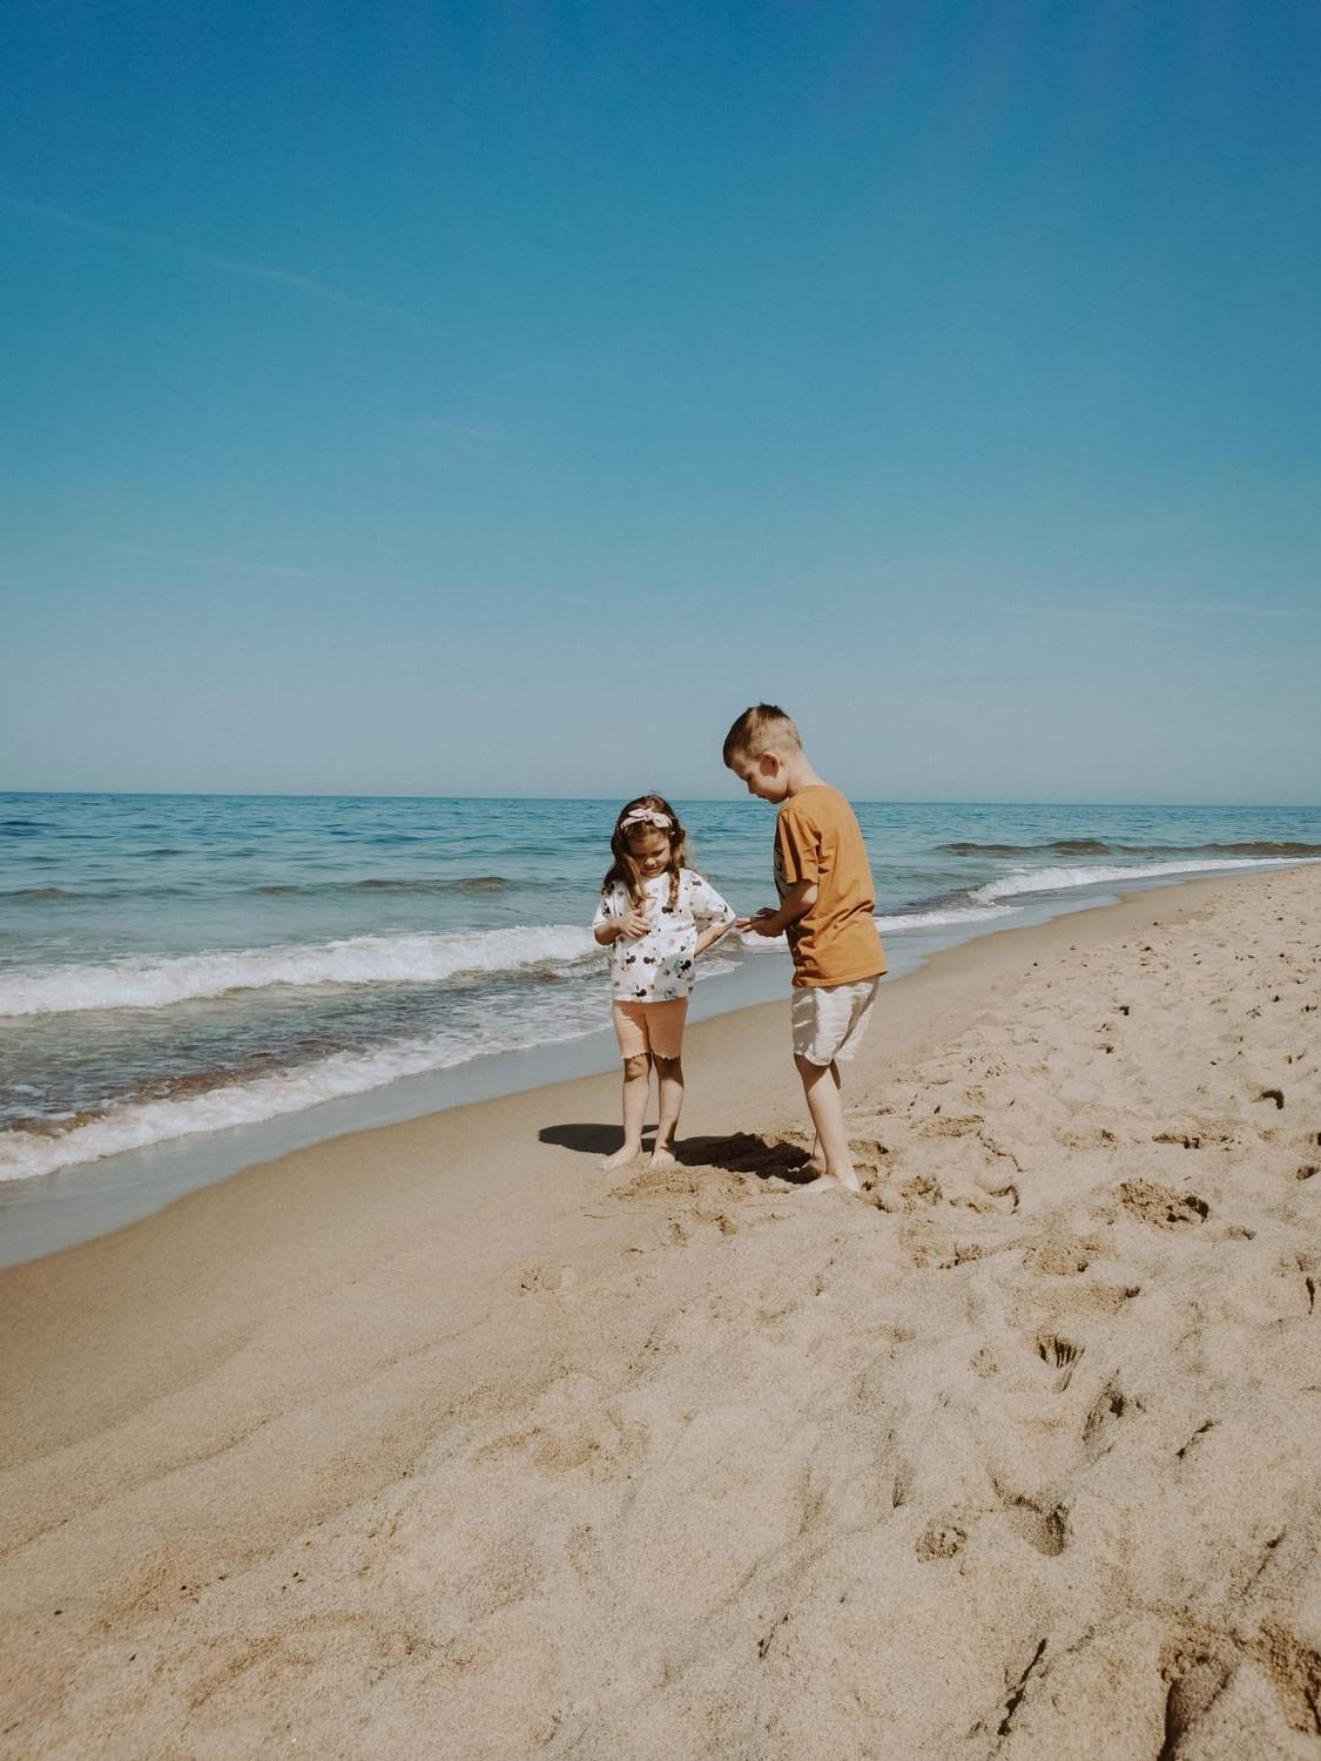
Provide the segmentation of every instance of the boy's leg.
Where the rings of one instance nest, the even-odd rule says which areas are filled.
[[[814,1128],[813,1145],[806,1166],[811,1173],[818,1176],[825,1172],[826,1163],[819,1135]],[[842,1078],[837,1063],[833,1063],[829,1066],[837,1088],[842,1088]]]
[[[808,1169],[819,1177],[801,1191],[819,1191],[841,1186],[856,1193],[861,1190],[851,1159],[841,1093],[842,1079],[838,1061],[853,1058],[865,1033],[879,984],[879,978],[839,987],[804,988],[795,995],[791,1017],[795,1055],[816,1132]]]
[[[797,1053],[795,1059],[816,1133],[824,1166],[820,1176],[799,1190],[805,1192],[845,1189],[860,1193],[861,1188],[852,1164],[846,1129],[838,1071],[834,1064],[817,1065]]]

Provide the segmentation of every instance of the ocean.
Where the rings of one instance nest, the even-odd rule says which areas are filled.
[[[588,932],[617,805],[614,801],[0,794],[0,1183],[33,1182],[64,1172],[94,1183],[114,1159],[302,1114],[305,1138],[345,1127],[347,1114],[326,1104],[372,1096],[372,1121],[492,1091],[532,1086],[558,1073],[613,1064],[604,958]],[[1321,809],[877,804],[856,804],[877,881],[877,916],[895,973],[953,941],[1111,899],[1118,889],[1321,857]],[[773,902],[769,858],[774,812],[761,802],[678,801],[696,864],[742,913]],[[697,1016],[787,995],[790,968],[783,948],[730,936],[706,962],[693,1007]],[[568,1061],[549,1052],[576,1044]]]

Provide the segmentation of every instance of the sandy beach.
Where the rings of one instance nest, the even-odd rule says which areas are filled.
[[[866,1200],[793,1195],[804,1140],[783,1004],[705,1022],[690,1033],[682,1167],[605,1175],[596,1164],[617,1139],[616,1081],[597,1076],[319,1145],[198,1192],[115,1235],[0,1274],[0,1740],[10,1757],[557,1757],[590,1761],[1160,1757],[1317,1757],[1321,1734],[1321,867],[1188,885],[960,947],[885,990],[847,1096]]]

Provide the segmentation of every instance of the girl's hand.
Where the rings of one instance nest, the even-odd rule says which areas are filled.
[[[631,939],[637,939],[649,933],[650,925],[645,915],[631,907],[626,915],[616,920],[619,936]]]

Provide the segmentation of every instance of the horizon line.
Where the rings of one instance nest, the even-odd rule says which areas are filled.
[[[0,798],[57,796],[65,798],[156,799],[379,801],[440,801],[592,803],[629,799],[621,794],[582,795],[384,792],[189,790],[71,789],[0,788]],[[1321,811],[1321,801],[1270,802],[1142,800],[958,799],[938,797],[872,797],[841,790],[852,801],[869,806],[975,807],[1096,809],[1146,807],[1153,808],[1232,811]],[[686,795],[676,791],[674,798],[700,805],[725,805],[746,800],[746,795],[714,796]]]

